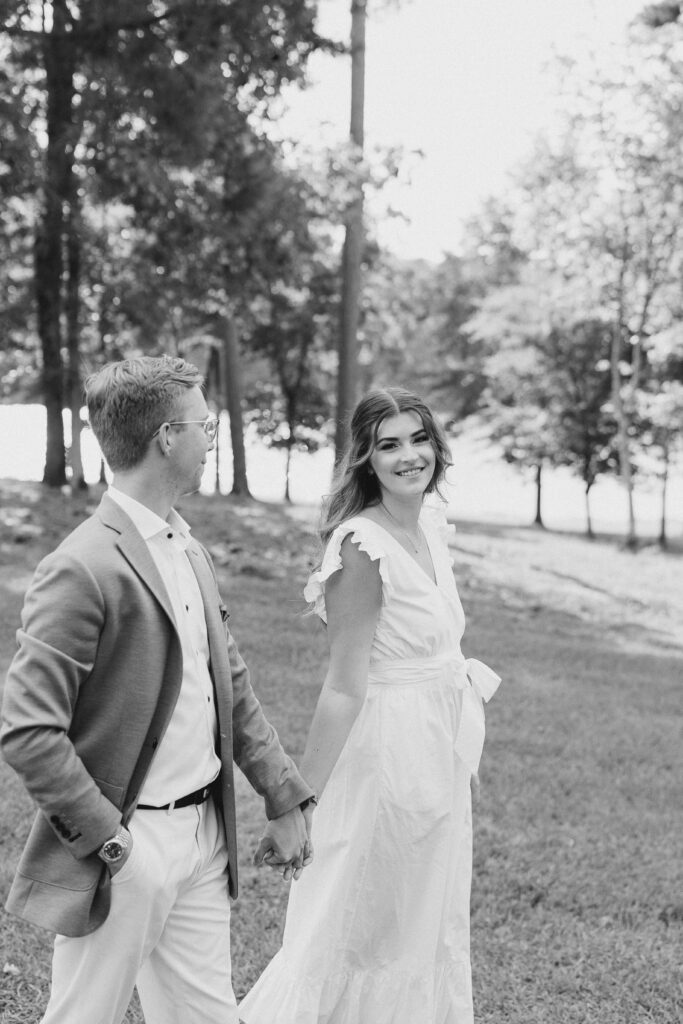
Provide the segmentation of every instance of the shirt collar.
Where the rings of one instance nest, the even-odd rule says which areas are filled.
[[[107,493],[127,514],[144,540],[148,540],[171,527],[179,536],[184,548],[190,543],[190,528],[187,522],[172,508],[165,520],[139,501],[124,493],[110,484]]]

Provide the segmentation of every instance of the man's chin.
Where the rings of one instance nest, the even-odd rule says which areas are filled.
[[[200,489],[205,469],[205,465],[201,465],[201,469],[197,472],[193,481],[188,483],[185,489],[181,493],[182,497],[190,494],[197,493]]]

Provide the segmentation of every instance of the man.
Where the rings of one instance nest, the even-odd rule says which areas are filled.
[[[230,975],[229,896],[238,893],[233,758],[265,801],[268,822],[257,857],[297,874],[306,856],[306,822],[314,796],[282,749],[252,690],[247,669],[231,637],[210,558],[172,506],[181,495],[197,490],[218,423],[209,417],[197,369],[180,359],[147,357],[112,363],[86,382],[91,425],[114,477],[97,510],[40,563],[26,596],[16,654],[6,681],[1,739],[3,752],[39,807],[7,902],[8,910],[56,932],[51,995],[42,1024],[120,1024],[136,983],[147,1024],[236,1024],[238,1017]]]

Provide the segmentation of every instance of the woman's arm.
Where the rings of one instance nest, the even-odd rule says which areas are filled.
[[[343,569],[331,576],[327,582],[325,595],[330,649],[329,665],[310,728],[300,769],[303,776],[320,797],[342,750],[365,699],[371,646],[381,606],[382,585],[378,566],[347,537],[341,547]]]
[[[330,649],[329,666],[312,720],[300,769],[303,776],[317,795],[321,794],[336,763],[365,698],[371,646],[380,609],[382,588],[378,566],[347,537],[341,545],[343,569],[332,575],[327,582],[325,595]],[[288,862],[272,853],[267,829],[253,859],[257,865],[264,862],[273,869],[283,872],[283,877],[297,879],[314,854],[310,840],[313,806],[309,805],[303,812],[308,839],[302,857]]]

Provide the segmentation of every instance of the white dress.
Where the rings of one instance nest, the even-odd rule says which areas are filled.
[[[469,944],[469,915],[472,847],[470,774],[477,771],[484,735],[483,702],[495,691],[500,679],[482,663],[464,659],[459,649],[465,622],[451,567],[445,519],[439,510],[424,507],[420,521],[428,541],[436,576],[436,585],[392,535],[360,514],[339,526],[330,539],[320,569],[311,576],[304,595],[325,620],[324,582],[342,566],[340,547],[346,535],[380,565],[382,605],[372,647],[367,697],[313,816],[314,861],[291,888],[282,947],[240,1005],[240,1018],[247,1024],[473,1024]]]

